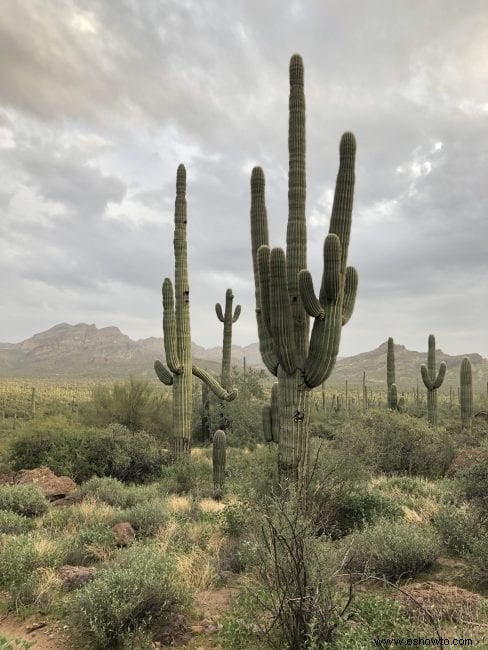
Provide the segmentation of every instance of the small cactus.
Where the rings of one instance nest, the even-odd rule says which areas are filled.
[[[213,451],[212,455],[213,467],[213,479],[215,494],[215,498],[220,499],[222,498],[225,479],[226,459],[226,436],[224,430],[218,429],[213,436]]]
[[[397,391],[396,387],[395,382],[395,366],[394,345],[394,341],[392,337],[388,337],[387,358],[387,404],[389,409],[396,409],[397,405],[396,401]],[[395,386],[395,404],[393,404],[392,386]]]

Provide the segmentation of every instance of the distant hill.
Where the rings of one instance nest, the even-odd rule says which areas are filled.
[[[153,363],[156,358],[164,359],[163,339],[154,337],[134,341],[115,327],[98,328],[93,324],[81,323],[77,325],[62,323],[17,344],[0,343],[0,376],[7,377],[75,377],[126,377],[130,375],[154,377]],[[364,370],[368,385],[386,386],[386,361],[387,343],[383,342],[377,349],[353,356],[338,359],[328,384],[336,386],[348,380],[350,384],[361,384]],[[400,390],[410,390],[420,378],[420,365],[427,361],[427,352],[408,351],[403,345],[395,345],[396,382]],[[438,349],[436,363],[446,361],[448,369],[444,385],[458,386],[459,380],[459,369],[462,358],[467,355],[472,363],[473,379],[476,384],[485,386],[488,379],[488,360],[475,353],[466,355],[451,356]],[[218,373],[220,369],[222,348],[218,347],[206,348],[192,343],[193,358],[197,364]],[[242,367],[244,356],[248,366],[264,368],[259,351],[259,345],[255,343],[244,347],[232,346],[232,364]]]

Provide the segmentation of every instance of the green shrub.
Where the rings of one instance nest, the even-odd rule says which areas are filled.
[[[27,650],[35,645],[36,641],[30,641],[23,639],[18,638],[12,639],[8,639],[1,634],[0,635],[0,650]]]
[[[473,501],[480,510],[483,516],[488,516],[488,459],[482,459],[470,467],[458,473],[457,478],[468,500]]]
[[[474,582],[481,587],[485,587],[488,586],[488,532],[485,531],[481,536],[473,541],[469,553],[467,554],[467,558],[469,565],[469,571]]]
[[[138,544],[127,550],[119,560],[99,572],[94,580],[75,593],[69,607],[74,633],[96,647],[108,648],[123,640],[127,634],[147,625],[155,618],[161,623],[165,623],[171,615],[188,602],[187,594],[183,590],[174,569],[175,563],[173,557],[168,554],[162,556],[151,547]]]
[[[188,458],[184,457],[179,459],[172,464],[162,468],[162,477],[161,481],[162,489],[165,492],[181,495],[190,494],[194,496],[211,496],[213,493],[213,486],[212,467],[211,463],[208,459],[200,457],[192,457]]]
[[[441,428],[434,429],[425,422],[404,414],[394,412],[377,410],[363,415],[355,422],[345,423],[334,439],[334,445],[348,451],[351,457],[359,457],[380,472],[414,475],[437,478],[445,473],[454,455],[454,450],[451,437]]]
[[[458,553],[464,555],[472,550],[473,543],[480,537],[483,529],[478,514],[471,509],[462,509],[458,508],[453,505],[445,505],[439,509],[432,520],[432,524],[437,531],[445,547]]]
[[[142,537],[150,536],[155,534],[159,527],[163,525],[167,520],[167,511],[163,501],[152,500],[150,501],[138,503],[130,508],[119,513],[116,517],[115,521],[126,521],[130,523],[138,535]]]
[[[91,526],[83,526],[72,536],[66,541],[66,547],[64,563],[74,565],[85,565],[104,558],[117,548],[114,534],[110,527],[102,524]]]
[[[337,509],[330,528],[330,534],[335,538],[341,537],[349,533],[354,529],[363,527],[381,518],[386,519],[401,519],[403,516],[403,511],[391,498],[378,492],[370,491],[372,492],[346,494],[341,502],[337,505]]]
[[[83,497],[92,496],[112,506],[122,508],[127,508],[133,506],[138,500],[136,491],[124,485],[120,480],[110,477],[93,477],[81,485],[79,489],[79,494]]]
[[[39,556],[31,536],[24,534],[2,540],[0,547],[0,586],[9,592],[9,605],[16,610],[35,601],[35,592],[37,581],[35,571],[40,564]]]
[[[0,534],[6,534],[17,535],[28,532],[37,526],[33,520],[23,515],[20,515],[15,512],[0,510]]]
[[[397,579],[401,577],[413,576],[432,564],[440,553],[440,542],[432,531],[419,528],[401,521],[382,520],[375,525],[353,534],[347,541],[352,543],[349,554],[347,566],[351,572],[369,574],[390,579]]]
[[[31,516],[39,516],[46,512],[49,506],[49,502],[39,488],[34,485],[6,485],[0,487],[0,511],[5,510],[14,512],[20,515]]]
[[[221,527],[224,533],[230,537],[237,538],[241,537],[246,531],[252,520],[252,514],[249,503],[245,502],[237,502],[233,503],[227,504],[220,514]]]
[[[60,431],[56,430],[51,432],[28,430],[12,441],[8,455],[10,464],[14,470],[44,466],[49,466],[57,475],[68,475],[78,483],[86,481],[93,476],[111,476],[128,483],[140,483],[158,479],[162,464],[166,458],[159,442],[152,436],[142,431],[135,433],[120,425],[109,427],[103,431],[92,429]]]

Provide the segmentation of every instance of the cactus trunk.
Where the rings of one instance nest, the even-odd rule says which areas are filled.
[[[215,499],[221,499],[223,495],[223,491],[225,479],[226,459],[226,436],[224,431],[219,429],[215,433],[213,437],[213,451],[212,455],[213,469],[214,495]]]
[[[397,404],[393,405],[392,391],[392,387],[395,383],[395,365],[394,346],[394,342],[393,338],[389,337],[388,339],[387,356],[387,404],[389,409],[395,409]],[[396,386],[395,391],[396,393]]]
[[[230,390],[231,378],[231,360],[232,338],[232,325],[238,320],[241,310],[241,306],[237,305],[233,314],[232,307],[234,296],[230,287],[226,292],[225,312],[219,302],[215,305],[215,309],[218,319],[224,324],[222,362],[221,371],[221,384],[225,389]],[[232,422],[224,401],[220,401],[220,429],[229,430],[232,428]]]

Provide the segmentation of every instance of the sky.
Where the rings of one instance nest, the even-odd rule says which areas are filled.
[[[0,0],[0,342],[18,342],[59,323],[94,323],[99,327],[116,325],[133,339],[162,335],[161,283],[164,277],[174,277],[173,232],[176,169],[181,162],[187,167],[188,239],[192,340],[208,348],[222,343],[222,327],[213,310],[230,286],[243,311],[233,330],[233,343],[243,346],[257,341],[250,236],[250,171],[257,164],[265,170],[271,246],[285,245],[287,213],[288,61],[296,51],[304,60],[306,105],[308,266],[318,288],[322,271],[322,245],[328,229],[341,133],[352,130],[357,138],[356,187],[348,262],[359,270],[359,288],[353,316],[342,332],[340,356],[348,356],[375,348],[389,337],[413,350],[426,350],[429,333],[435,334],[438,347],[451,354],[477,352],[488,358],[488,136],[488,6],[485,0],[319,0],[288,2],[279,0]]]

